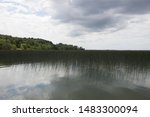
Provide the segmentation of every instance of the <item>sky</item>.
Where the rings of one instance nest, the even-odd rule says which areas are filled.
[[[31,37],[40,38],[52,41],[54,43],[63,43],[76,45],[81,46],[86,49],[103,50],[150,50],[150,0],[0,0],[0,34],[4,34],[21,37]]]

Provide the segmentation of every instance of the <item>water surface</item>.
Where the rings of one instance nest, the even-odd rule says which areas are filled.
[[[0,99],[22,99],[26,100],[39,99],[77,99],[132,99],[150,99],[150,51],[65,51],[35,52],[11,51],[13,52],[5,51],[1,51],[0,54]]]

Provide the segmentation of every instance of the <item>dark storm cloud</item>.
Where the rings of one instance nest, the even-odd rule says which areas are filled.
[[[128,20],[128,18],[127,17],[135,14],[138,15],[147,14],[145,13],[150,13],[150,0],[53,0],[53,6],[56,11],[55,15],[53,17],[61,22],[68,23],[81,26],[88,30],[93,31],[100,31],[105,29],[112,28],[116,27],[120,25],[126,20]]]
[[[90,14],[101,13],[106,12],[110,10],[116,10],[116,12],[121,13],[121,12],[123,13],[138,14],[145,13],[143,14],[148,13],[150,12],[150,0],[73,0],[73,5],[77,6],[75,7],[80,9],[85,13]]]
[[[137,14],[135,15],[140,14],[145,14],[150,13],[150,0],[126,0],[128,1],[124,0],[125,1],[123,6],[122,7],[122,12],[128,14],[134,14],[132,15]]]

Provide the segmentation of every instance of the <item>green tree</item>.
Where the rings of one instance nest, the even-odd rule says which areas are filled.
[[[21,43],[21,50],[27,50],[27,46],[24,42],[22,45]]]
[[[6,35],[0,35],[0,50],[83,50],[83,48],[71,45],[64,44],[60,43],[55,45],[56,44],[54,44],[50,41],[45,40],[41,39],[27,38],[22,38],[14,37]]]

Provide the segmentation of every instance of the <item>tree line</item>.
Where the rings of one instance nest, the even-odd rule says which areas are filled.
[[[33,38],[27,38],[13,37],[9,35],[0,35],[0,50],[84,50],[84,48],[72,45],[62,44],[63,43],[55,44],[54,45],[51,41],[43,40],[45,39]]]

